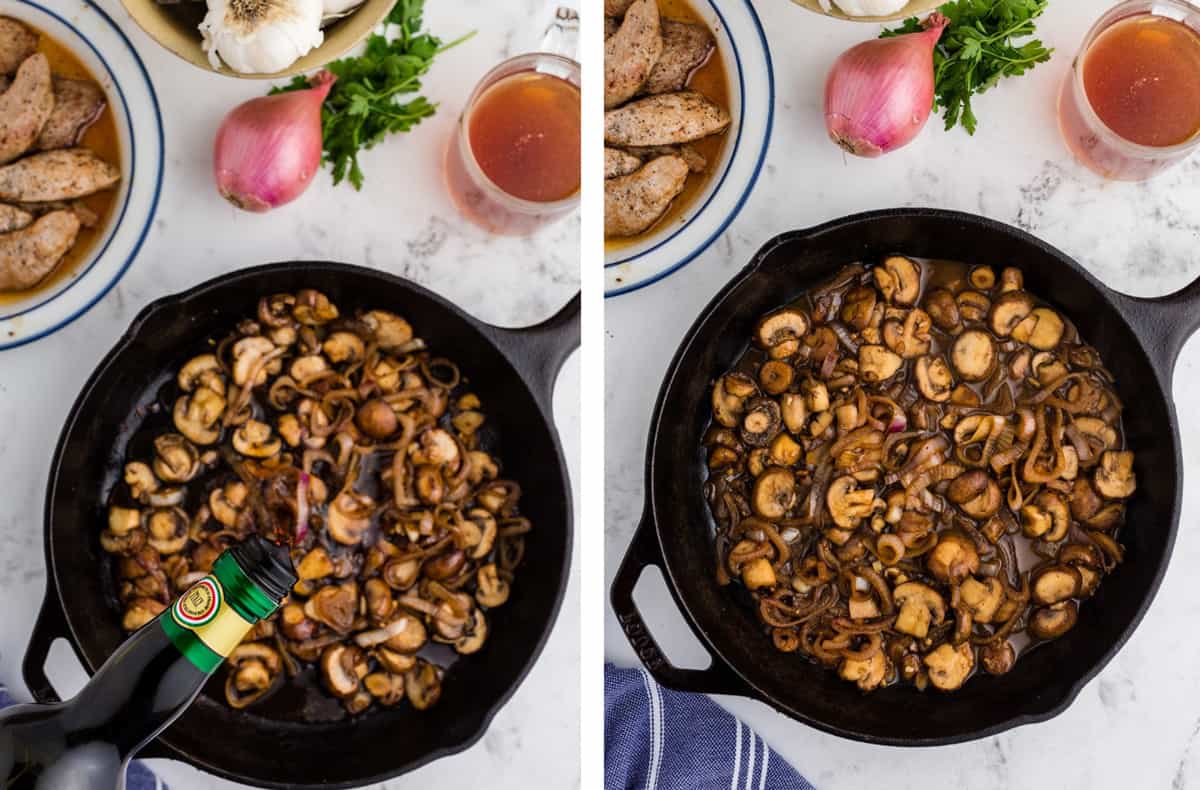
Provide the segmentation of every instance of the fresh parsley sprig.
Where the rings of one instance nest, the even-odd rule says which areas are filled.
[[[978,121],[972,106],[972,97],[993,87],[1003,78],[1020,76],[1038,64],[1049,60],[1053,51],[1036,39],[1019,44],[1015,40],[1035,35],[1036,20],[1045,10],[1048,0],[955,0],[941,6],[939,11],[950,20],[934,52],[935,82],[935,108],[942,109],[946,131],[960,123],[969,134],[974,134]],[[922,21],[914,17],[906,20],[900,27],[883,31],[881,38],[919,32],[923,29]]]
[[[334,61],[325,67],[337,77],[322,107],[323,145],[322,163],[330,166],[334,185],[348,179],[356,190],[363,188],[364,176],[358,158],[359,152],[373,147],[391,134],[409,131],[423,120],[435,114],[437,106],[421,95],[404,102],[399,97],[420,92],[422,79],[436,56],[470,38],[473,32],[447,44],[431,34],[421,32],[424,0],[399,0],[385,19],[383,31],[369,35],[363,55]],[[297,75],[289,84],[272,89],[271,94],[310,88],[307,77]],[[398,28],[390,39],[387,34],[392,27]]]

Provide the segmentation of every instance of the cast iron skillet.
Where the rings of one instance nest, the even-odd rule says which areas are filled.
[[[67,638],[90,673],[124,640],[117,613],[109,606],[101,574],[102,551],[98,543],[107,491],[120,478],[125,445],[140,420],[134,415],[210,337],[225,335],[241,318],[254,315],[260,296],[312,287],[326,293],[346,314],[356,308],[386,308],[402,314],[435,351],[455,360],[485,404],[489,422],[498,432],[505,473],[523,486],[522,509],[535,526],[510,601],[491,619],[491,636],[481,652],[457,662],[448,671],[440,704],[422,714],[407,706],[333,723],[317,725],[275,721],[224,706],[219,673],[186,713],[141,755],[179,759],[231,780],[268,787],[348,787],[380,782],[469,747],[481,737],[495,713],[508,700],[541,651],[558,612],[566,586],[572,541],[572,514],[566,466],[551,418],[552,386],[564,359],[579,343],[579,296],[546,323],[520,330],[501,329],[476,320],[442,298],[406,280],[369,269],[335,263],[299,262],[261,266],[225,276],[147,306],[89,379],[67,419],[51,467],[45,511],[48,591],[23,664],[24,677],[37,701],[48,702],[58,698],[43,670],[47,651],[56,638]]]
[[[1161,581],[1174,540],[1180,508],[1181,458],[1174,408],[1169,398],[1172,369],[1183,342],[1200,324],[1200,278],[1178,293],[1157,299],[1135,299],[1108,289],[1067,256],[1024,232],[977,216],[937,210],[903,209],[855,215],[806,231],[786,233],[767,243],[748,266],[718,293],[686,335],[665,376],[651,424],[646,467],[646,505],[639,528],[612,586],[612,601],[622,627],[643,662],[660,682],[675,689],[756,697],[799,721],[836,735],[872,743],[905,746],[949,744],[978,738],[1059,714],[1124,643],[1143,616]],[[1128,525],[1121,534],[1128,558],[1082,608],[1077,626],[1065,636],[1025,655],[1008,675],[975,677],[957,694],[921,693],[909,687],[893,687],[867,695],[818,666],[774,650],[751,611],[715,582],[714,525],[703,497],[704,461],[699,442],[710,415],[710,383],[744,352],[757,318],[823,281],[844,264],[894,253],[1022,268],[1028,289],[1062,309],[1097,348],[1116,377],[1129,445],[1135,450],[1139,488],[1128,509]],[[706,671],[672,667],[660,651],[633,602],[632,590],[643,569],[651,564],[661,567],[679,608],[714,659]]]

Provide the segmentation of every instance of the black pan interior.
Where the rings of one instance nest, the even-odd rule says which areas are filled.
[[[160,737],[174,754],[222,776],[266,786],[346,786],[385,779],[473,743],[528,670],[544,643],[564,592],[570,549],[570,505],[565,470],[556,436],[521,377],[478,324],[445,301],[411,283],[370,270],[334,264],[289,264],[248,270],[147,308],[121,346],[102,364],[74,407],[56,453],[47,500],[48,543],[52,573],[78,651],[91,670],[95,668],[124,640],[117,613],[107,604],[100,568],[104,558],[97,539],[106,517],[102,503],[110,486],[120,477],[125,445],[140,423],[137,408],[153,401],[158,388],[210,338],[223,336],[242,318],[253,315],[260,295],[311,287],[326,293],[344,312],[378,306],[404,315],[436,353],[454,359],[479,395],[499,441],[496,452],[506,465],[502,472],[523,486],[522,509],[535,525],[508,604],[494,613],[489,641],[479,653],[460,660],[448,671],[440,704],[423,713],[406,706],[339,722],[317,725],[266,719],[251,712],[237,713],[223,704],[221,670],[192,708]]]
[[[1140,620],[1161,579],[1173,541],[1180,491],[1179,451],[1173,409],[1163,391],[1163,382],[1129,326],[1109,301],[1103,287],[1062,254],[1016,230],[978,218],[941,212],[897,211],[832,223],[813,232],[785,235],[764,249],[761,258],[721,292],[692,329],[671,366],[652,428],[647,484],[662,549],[675,595],[700,637],[751,686],[756,695],[788,714],[827,731],[867,741],[914,745],[965,741],[1057,713],[1108,660]],[[924,693],[898,686],[866,695],[834,674],[794,656],[775,652],[754,615],[714,580],[713,523],[701,493],[705,477],[699,444],[710,414],[711,382],[743,354],[757,318],[826,279],[845,263],[876,260],[892,252],[1024,269],[1027,289],[1062,309],[1100,352],[1117,379],[1117,391],[1126,404],[1124,419],[1129,446],[1135,450],[1139,490],[1128,506],[1128,523],[1121,535],[1128,558],[1083,607],[1078,625],[1069,634],[1024,656],[1007,676],[978,676],[957,694]]]

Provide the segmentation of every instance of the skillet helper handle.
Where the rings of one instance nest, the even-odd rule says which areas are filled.
[[[57,596],[50,581],[23,660],[22,667],[22,676],[34,700],[39,703],[48,704],[60,702],[61,698],[53,687],[45,672],[46,663],[51,646],[59,639],[69,639],[69,630]]]
[[[1122,310],[1131,323],[1138,327],[1151,357],[1160,364],[1168,386],[1168,391],[1177,358],[1184,344],[1200,327],[1200,276],[1182,289],[1166,296],[1151,298],[1130,297],[1123,294],[1118,295]]]
[[[670,663],[651,634],[633,598],[633,591],[646,567],[653,564],[665,573],[664,561],[656,538],[651,515],[646,513],[618,570],[611,589],[611,601],[622,630],[641,661],[657,682],[666,687],[685,692],[747,696],[749,692],[746,685],[716,656],[712,656],[712,664],[708,669],[696,670],[679,668]]]
[[[561,310],[543,322],[523,329],[510,329],[492,328],[498,343],[506,352],[514,366],[522,375],[545,414],[550,415],[555,381],[565,361],[581,343],[581,294],[577,293]]]

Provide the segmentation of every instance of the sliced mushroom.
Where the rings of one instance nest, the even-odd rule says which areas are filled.
[[[435,666],[425,661],[418,661],[417,667],[405,674],[405,681],[406,695],[413,707],[419,710],[425,710],[436,704],[441,694],[441,670]]]
[[[931,626],[941,625],[945,621],[946,608],[944,600],[934,589],[922,583],[911,581],[898,585],[892,592],[893,601],[899,610],[894,627],[899,632],[921,639],[925,639]]]
[[[963,321],[971,323],[983,322],[989,313],[991,306],[991,300],[984,294],[974,290],[967,290],[958,294],[955,299],[959,314]]]
[[[413,331],[411,325],[404,319],[392,313],[381,310],[372,310],[362,317],[363,321],[371,331],[375,341],[381,349],[388,352],[405,350],[413,340]]]
[[[237,645],[227,658],[231,668],[226,680],[225,693],[227,702],[235,709],[243,709],[260,700],[273,688],[282,675],[283,662],[278,652],[270,646],[257,642],[249,642]]]
[[[226,483],[223,487],[215,488],[210,494],[208,502],[212,515],[225,527],[233,528],[237,526],[245,506],[249,491],[245,484],[239,480]]]
[[[130,600],[125,609],[122,619],[122,627],[128,632],[132,632],[141,628],[159,616],[166,608],[166,604],[160,601],[144,597],[138,597]]]
[[[264,384],[269,376],[279,372],[281,365],[278,360],[269,358],[277,348],[268,338],[261,336],[254,336],[241,339],[232,347],[233,363],[232,371],[234,383],[242,387],[257,387]]]
[[[278,454],[282,448],[282,441],[277,437],[272,435],[272,428],[267,424],[251,418],[235,431],[232,442],[235,449],[244,456],[255,458],[270,458]]]
[[[1076,568],[1064,565],[1053,565],[1042,569],[1033,575],[1031,586],[1033,600],[1037,603],[1044,605],[1052,605],[1068,600],[1077,596],[1082,588],[1082,577]]]
[[[915,372],[918,389],[926,399],[936,403],[948,401],[955,384],[953,373],[943,357],[939,356],[934,357],[924,356],[917,360],[915,367]]]
[[[423,565],[423,572],[426,577],[439,581],[450,579],[460,573],[466,563],[466,554],[462,550],[453,549],[441,553],[426,560]]]
[[[875,493],[870,489],[858,489],[856,479],[850,475],[836,478],[830,485],[825,499],[831,516],[835,524],[844,529],[853,529],[874,511]]]
[[[1071,629],[1077,621],[1078,609],[1075,601],[1066,601],[1054,606],[1036,609],[1031,616],[1027,627],[1031,635],[1040,639],[1051,639],[1059,637]]]
[[[318,590],[305,604],[304,613],[308,618],[325,625],[344,635],[352,630],[359,607],[358,586],[352,582],[347,583],[328,585]]]
[[[974,654],[970,645],[966,643],[954,646],[944,642],[924,658],[924,663],[928,669],[930,681],[935,688],[944,691],[955,691],[964,684],[974,668]]]
[[[960,598],[964,606],[970,611],[974,622],[986,624],[993,622],[996,613],[1005,598],[1005,594],[1003,586],[997,578],[987,578],[981,581],[974,577],[966,577],[959,586]]]
[[[931,318],[927,312],[919,308],[912,308],[902,323],[897,320],[889,320],[883,324],[883,339],[888,348],[905,359],[912,359],[928,353],[931,345]]]
[[[810,324],[808,317],[801,309],[789,307],[770,313],[759,321],[754,337],[757,344],[763,349],[771,349],[786,343],[792,344],[793,351],[798,348],[800,339],[808,333]]]
[[[368,663],[362,650],[353,645],[333,644],[326,648],[321,655],[320,664],[322,678],[329,691],[339,698],[346,699],[351,698],[359,691],[362,679],[368,674]]]
[[[187,514],[179,508],[157,508],[150,512],[146,524],[149,545],[162,554],[167,555],[178,553],[185,549],[189,540],[189,520]]]
[[[744,411],[746,399],[755,393],[757,387],[753,379],[741,373],[731,373],[717,380],[713,388],[712,401],[714,418],[722,425],[732,428],[738,425]]]
[[[324,547],[318,546],[307,552],[296,566],[297,577],[302,581],[316,581],[332,575],[334,567],[328,552]]]
[[[1034,311],[1034,301],[1031,295],[1022,291],[1013,291],[1001,295],[992,305],[989,318],[990,326],[993,332],[1000,337],[1007,337],[1011,335],[1014,329]]]
[[[996,278],[994,270],[989,266],[983,265],[972,268],[968,276],[968,281],[972,287],[982,291],[988,291],[996,284]]]
[[[114,506],[109,509],[108,520],[108,528],[114,535],[123,536],[138,528],[141,524],[141,514],[139,510]]]
[[[154,464],[154,471],[158,478],[169,483],[185,483],[190,481],[199,473],[201,466],[199,452],[196,447],[183,436],[174,433],[160,435],[154,442],[156,453]]]
[[[338,543],[351,546],[360,544],[370,526],[375,507],[374,499],[364,494],[350,490],[339,493],[329,505],[326,522],[328,533]]]
[[[759,370],[759,382],[765,392],[772,395],[778,395],[784,393],[791,385],[794,374],[792,366],[782,360],[768,360]]]
[[[125,465],[124,480],[129,487],[130,495],[135,499],[141,501],[148,495],[158,490],[159,482],[148,464],[140,462],[132,462]]]
[[[198,356],[192,359],[181,368],[177,376],[177,383],[184,392],[189,393],[201,387],[213,390],[217,394],[224,396],[226,391],[220,364],[214,354],[209,353]]]
[[[934,288],[927,294],[924,306],[932,321],[939,329],[951,333],[957,333],[961,328],[962,322],[957,303],[953,295],[947,290],[943,288]]]
[[[1134,454],[1129,451],[1119,451],[1107,450],[1100,456],[1100,463],[1095,472],[1094,483],[1096,490],[1103,496],[1110,499],[1124,499],[1132,496],[1136,489],[1136,476],[1133,469]]]
[[[376,398],[368,401],[358,408],[355,418],[355,423],[366,435],[374,439],[383,439],[395,433],[399,426],[399,420],[394,410],[385,400]]]
[[[873,271],[875,282],[886,301],[899,305],[907,306],[915,304],[920,292],[921,276],[920,264],[906,257],[900,256],[891,256],[884,260],[882,266],[877,266]]]
[[[780,400],[781,416],[788,431],[798,435],[803,431],[808,417],[808,410],[805,397],[798,393],[785,393]]]
[[[179,432],[194,443],[202,446],[216,443],[222,434],[219,422],[227,405],[224,397],[208,387],[198,387],[189,395],[181,396],[175,403],[173,414],[174,425]]]
[[[295,319],[306,326],[320,326],[330,322],[337,318],[339,314],[337,309],[324,294],[312,289],[303,289],[296,294],[295,303],[292,309],[292,314]]]
[[[389,672],[402,675],[415,667],[417,660],[414,656],[398,652],[383,646],[375,648],[372,654],[382,667]]]
[[[957,583],[978,572],[980,564],[979,556],[974,544],[967,536],[955,531],[941,532],[937,543],[929,553],[926,564],[927,568],[932,575],[943,582]]]
[[[383,568],[383,579],[393,589],[402,591],[414,586],[420,574],[421,564],[417,559],[410,558],[406,559],[391,559]]]
[[[775,400],[764,398],[757,398],[747,403],[745,414],[741,421],[740,434],[742,441],[747,445],[753,447],[764,447],[781,431],[782,421],[780,405]]]
[[[876,383],[885,381],[897,373],[903,362],[901,356],[880,345],[864,345],[859,347],[858,358],[859,373],[863,381],[870,383]]]
[[[330,368],[325,358],[316,353],[297,357],[292,361],[288,371],[290,378],[303,385],[315,379],[325,373]]]
[[[455,650],[461,655],[468,655],[478,652],[482,647],[487,637],[488,629],[486,618],[481,610],[476,609],[473,613],[471,623],[464,632],[454,643]]]
[[[959,375],[966,381],[982,381],[990,375],[996,363],[996,350],[993,342],[987,333],[977,330],[972,330],[963,333],[956,338],[951,350],[951,363]]]
[[[317,625],[305,615],[303,606],[297,603],[287,603],[282,608],[278,617],[280,629],[287,638],[296,641],[302,641],[312,638],[316,631]]]
[[[984,645],[980,651],[980,662],[984,670],[990,674],[996,676],[1005,674],[1010,671],[1016,660],[1016,652],[1009,640],[1001,640]]]
[[[887,676],[888,662],[883,650],[877,650],[870,658],[863,660],[844,658],[839,670],[839,674],[843,679],[856,683],[861,690],[870,691],[879,687]]]
[[[500,576],[498,569],[494,563],[489,563],[479,568],[477,575],[477,586],[475,596],[477,602],[482,606],[489,608],[496,608],[507,602],[510,592],[510,587],[508,582]]]
[[[789,469],[774,467],[763,472],[754,482],[752,498],[752,507],[759,516],[769,519],[781,519],[795,503],[796,497],[795,476]]]
[[[1058,346],[1065,329],[1065,323],[1058,313],[1048,308],[1037,308],[1029,315],[1012,329],[1011,336],[1016,340],[1027,344],[1038,350],[1051,350]]]

